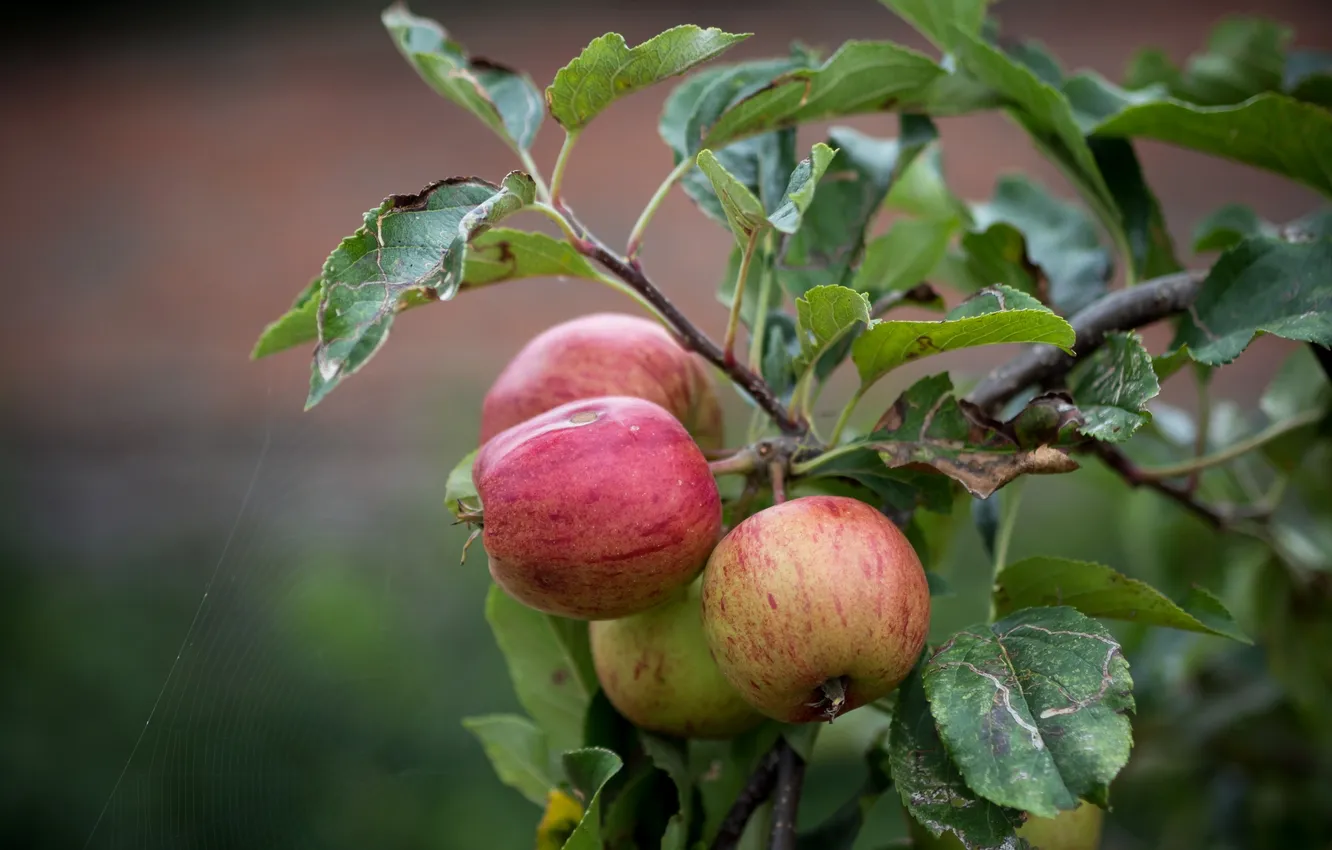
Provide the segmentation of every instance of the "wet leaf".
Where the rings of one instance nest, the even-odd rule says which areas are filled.
[[[1070,607],[1024,609],[989,626],[980,623],[949,638],[926,663],[923,673],[924,687],[940,737],[970,788],[991,802],[1049,818],[1077,806],[1080,798],[1106,806],[1109,783],[1127,762],[1132,743],[1127,711],[1133,711],[1132,682],[1120,646],[1103,626]]]
[[[628,47],[622,35],[611,32],[593,40],[575,59],[558,71],[545,96],[552,117],[568,132],[577,133],[615,100],[687,71],[719,55],[749,35],[731,34],[715,28],[704,29],[693,25],[681,25],[666,31],[633,48]]]
[[[1008,565],[997,575],[994,596],[997,615],[1004,616],[1018,609],[1048,606],[1069,606],[1090,617],[1113,619],[1226,637],[1245,643],[1252,643],[1221,603],[1204,589],[1196,587],[1181,604],[1176,603],[1146,583],[1126,576],[1102,564],[1039,555]]]

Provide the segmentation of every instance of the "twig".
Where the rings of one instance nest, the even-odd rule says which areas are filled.
[[[1116,472],[1132,487],[1147,486],[1186,508],[1202,519],[1215,529],[1227,528],[1234,518],[1213,507],[1200,502],[1187,488],[1168,481],[1144,477],[1140,468],[1120,450],[1108,444],[1097,442],[1093,445],[1093,450],[1109,468]]]
[[[1275,423],[1245,439],[1237,441],[1214,453],[1173,464],[1154,467],[1138,468],[1136,472],[1139,479],[1145,482],[1169,479],[1193,474],[1205,469],[1228,462],[1287,433],[1320,421],[1324,415],[1323,409],[1313,409]]]
[[[732,850],[737,846],[754,811],[770,797],[776,784],[781,754],[790,749],[784,738],[779,738],[776,744],[760,761],[725,816],[711,845],[709,850]]]
[[[614,253],[564,210],[578,237],[573,243],[581,253],[597,261],[646,300],[675,331],[686,348],[699,354],[722,371],[765,411],[784,434],[800,434],[805,432],[805,427],[792,418],[763,378],[738,361],[728,362],[722,349],[687,318],[644,273],[636,263],[630,263]]]
[[[1191,306],[1201,288],[1206,272],[1187,271],[1146,281],[1134,287],[1116,291],[1098,300],[1073,317],[1070,322],[1076,333],[1074,352],[1080,358],[1098,349],[1108,332],[1135,329],[1180,312]],[[992,372],[968,394],[968,399],[991,414],[1027,387],[1036,384],[1048,384],[1061,378],[1077,361],[1055,347],[1042,345],[1029,348],[1007,363]]]
[[[756,452],[747,446],[739,450],[730,456],[710,461],[709,468],[713,476],[737,474],[748,474],[754,471],[758,465],[758,458]]]
[[[780,504],[786,501],[786,496],[784,478],[785,461],[781,459],[774,459],[769,464],[768,469],[774,504]]]
[[[772,829],[769,850],[795,850],[797,816],[806,766],[803,758],[787,745],[780,753],[772,816]]]

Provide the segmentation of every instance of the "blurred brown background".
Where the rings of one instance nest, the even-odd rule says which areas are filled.
[[[266,706],[286,719],[257,722],[267,747],[307,721],[317,699],[289,684],[273,640],[298,626],[286,605],[304,600],[310,551],[332,558],[376,587],[365,628],[380,635],[412,622],[366,659],[365,693],[423,674],[393,710],[418,726],[455,726],[460,714],[509,706],[501,672],[471,679],[460,664],[500,664],[479,619],[481,558],[457,580],[456,540],[438,509],[448,465],[475,439],[478,398],[518,345],[541,328],[592,309],[633,309],[595,284],[535,280],[507,284],[402,317],[383,353],[312,413],[302,413],[309,357],[296,351],[253,364],[247,355],[262,325],[281,313],[334,247],[382,197],[456,174],[498,179],[517,164],[471,117],[435,96],[401,60],[379,26],[377,3],[272,3],[28,8],[6,28],[0,170],[7,255],[0,333],[7,593],[24,605],[0,627],[12,656],[7,780],[0,816],[33,845],[59,820],[78,847],[107,803],[97,842],[171,846],[171,833],[214,818],[222,835],[240,812],[262,812],[309,780],[297,771],[237,804],[192,787],[186,801],[152,802],[157,785],[173,793],[204,773],[272,776],[260,754],[247,761],[226,743]],[[613,28],[633,44],[682,21],[757,33],[732,58],[783,53],[793,38],[830,50],[849,36],[925,44],[873,0],[749,3],[417,3],[413,11],[438,18],[474,53],[528,69],[541,86],[592,38]],[[1211,2],[1006,0],[997,7],[1007,35],[1040,39],[1070,67],[1091,67],[1117,80],[1134,47],[1160,44],[1178,61],[1200,47],[1211,24],[1225,12],[1261,13],[1294,25],[1299,47],[1332,46],[1332,8],[1326,0]],[[569,169],[565,192],[583,220],[616,245],[671,164],[655,126],[667,85],[617,103],[584,134]],[[1138,149],[1163,204],[1183,258],[1193,224],[1216,205],[1241,199],[1278,222],[1306,213],[1318,203],[1312,193],[1264,173],[1149,143]],[[644,262],[664,289],[713,333],[726,319],[713,297],[731,237],[673,194],[650,229]],[[941,122],[949,180],[963,197],[986,198],[999,171],[1030,170],[1066,196],[1071,193],[1015,127],[993,114]],[[456,745],[467,760],[420,765],[420,743],[370,741],[394,783],[467,771],[476,794],[500,795],[468,740]],[[1286,347],[1264,340],[1219,382],[1219,393],[1250,400]],[[319,741],[334,747],[343,726],[330,725],[296,748],[293,765],[321,766]],[[171,723],[210,717],[203,746],[172,746]],[[325,798],[321,826],[305,832],[312,846],[335,845],[339,821]],[[979,372],[1008,353],[991,351],[928,364]],[[547,120],[534,152],[547,171],[561,139]],[[355,616],[343,613],[312,639],[322,654]],[[847,122],[884,136],[896,132],[895,118],[880,115]],[[359,779],[341,791],[347,801],[366,796]],[[915,372],[879,389],[885,403]],[[801,139],[807,147],[827,129],[815,125]]]

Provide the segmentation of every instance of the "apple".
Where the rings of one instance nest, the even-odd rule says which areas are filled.
[[[1077,808],[1061,812],[1054,818],[1040,818],[1032,816],[1016,831],[1017,835],[1027,841],[1032,850],[1096,850],[1100,846],[1104,809],[1081,800]],[[936,837],[904,812],[915,847],[921,850],[966,850],[961,842],[953,833],[946,832]]]
[[[619,712],[639,727],[664,734],[689,738],[728,738],[753,728],[764,718],[751,707],[724,678],[710,654],[702,629],[700,578],[671,599],[647,611],[621,619],[592,622],[589,627],[592,656],[603,691]]]
[[[482,540],[495,581],[514,598],[539,611],[582,619],[609,619],[641,612],[661,602],[697,576],[721,533],[721,508],[718,490],[701,450],[676,418],[654,402],[628,397],[604,397],[565,404],[497,434],[478,451],[472,472],[482,511]]]
[[[771,718],[792,723],[830,719],[886,695],[903,680],[921,653],[929,626],[930,602],[927,579],[915,551],[898,528],[872,506],[848,497],[816,495],[799,498],[767,508],[741,522],[715,548],[704,571],[702,605],[705,636],[721,671],[750,703]]]
[[[672,413],[705,449],[722,447],[722,418],[716,390],[704,360],[686,351],[658,322],[629,315],[604,313],[589,315],[554,326],[529,341],[503,370],[483,401],[481,441],[541,413],[574,400],[606,396],[632,396],[654,402]]]

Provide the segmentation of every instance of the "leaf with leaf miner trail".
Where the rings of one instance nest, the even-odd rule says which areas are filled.
[[[888,467],[925,466],[959,481],[973,495],[984,499],[1022,474],[1049,474],[1069,472],[1078,468],[1077,462],[1058,449],[1046,444],[1025,448],[1019,445],[1016,435],[1005,425],[989,418],[975,406],[952,395],[952,384],[947,372],[921,379],[905,391],[883,416],[866,442],[866,446],[875,449]]]
[[[1103,626],[1070,607],[1026,608],[991,625],[979,624],[951,636],[929,659],[923,671],[924,688],[942,741],[968,785],[976,793],[994,803],[1049,818],[1077,806],[1079,798],[1106,807],[1109,784],[1128,761],[1132,734],[1126,713],[1135,709],[1128,666],[1118,643]]]
[[[721,54],[749,35],[727,33],[715,28],[704,29],[694,25],[681,25],[666,31],[632,48],[628,47],[622,35],[612,32],[593,40],[579,55],[558,71],[545,96],[551,115],[567,132],[576,134],[615,100],[687,71]]]
[[[307,410],[319,402],[346,377],[360,369],[386,341],[394,316],[409,299],[449,300],[461,286],[467,239],[535,200],[535,186],[530,176],[513,171],[499,187],[477,178],[456,178],[433,183],[415,195],[392,195],[378,207],[366,213],[363,226],[334,249],[322,269],[323,292],[317,316],[319,342],[314,356]]]
[[[487,60],[469,58],[460,44],[451,40],[443,27],[433,20],[412,14],[404,3],[398,2],[383,11],[382,21],[399,50],[427,84],[440,94],[469,110],[510,145],[522,151],[530,148],[546,112],[540,94],[528,76]]]
[[[1089,357],[1081,359],[1070,372],[1068,380],[1070,394],[1085,420],[1078,428],[1080,433],[1098,440],[1114,443],[1123,442],[1152,419],[1145,403],[1159,394],[1160,387],[1151,356],[1146,350],[1139,336],[1133,332],[1114,332],[1106,335],[1104,344]]]
[[[899,697],[890,728],[890,754],[891,774],[903,805],[914,819],[937,837],[948,831],[973,850],[1017,850],[1021,845],[1014,832],[1022,822],[1022,812],[999,806],[979,796],[969,788],[939,737],[922,682],[922,665],[917,665],[899,688]]]
[[[1124,575],[1105,565],[1056,557],[1036,556],[1007,565],[996,576],[993,596],[997,616],[1004,616],[1018,609],[1057,605],[1073,607],[1089,617],[1113,619],[1226,637],[1245,643],[1252,643],[1220,602],[1204,589],[1195,587],[1182,604],[1176,603],[1148,584]]]
[[[1332,239],[1316,239],[1295,243],[1260,237],[1246,239],[1223,253],[1207,275],[1197,299],[1182,320],[1171,348],[1187,345],[1195,362],[1218,366],[1233,361],[1260,332],[1326,346],[1332,345]]]
[[[860,375],[862,391],[897,367],[922,357],[970,347],[1009,343],[1042,343],[1055,345],[1071,353],[1075,335],[1069,324],[1034,298],[1016,290],[1000,285],[981,291],[949,312],[943,321],[876,321],[858,337],[852,347],[852,358]]]

